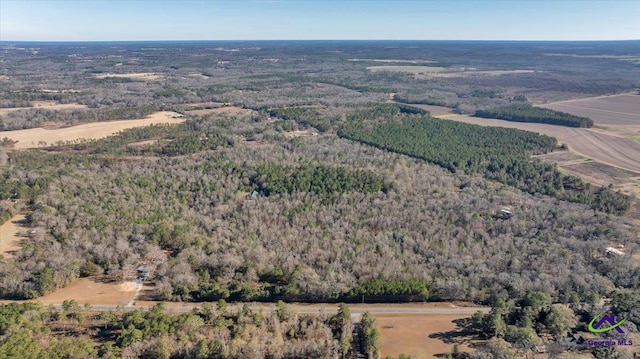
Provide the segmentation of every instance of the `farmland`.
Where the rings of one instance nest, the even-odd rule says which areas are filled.
[[[631,125],[640,126],[640,95],[625,94],[623,95],[606,96],[591,98],[570,100],[537,105],[538,106],[569,113],[574,115],[587,117],[592,119],[596,124],[605,125]]]
[[[84,139],[88,140],[102,138],[126,129],[149,126],[153,124],[168,123],[179,123],[184,120],[173,118],[177,114],[173,112],[158,112],[143,119],[99,122],[55,129],[49,129],[39,128],[11,131],[0,131],[0,139],[5,137],[15,142],[13,149],[25,149],[42,147],[55,144],[59,142],[71,142]]]

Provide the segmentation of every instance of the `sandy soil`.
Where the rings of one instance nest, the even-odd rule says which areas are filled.
[[[570,100],[538,105],[539,106],[590,118],[597,124],[610,125],[640,125],[640,95],[623,94],[625,95],[605,96],[581,99]]]
[[[596,161],[640,174],[640,144],[631,139],[582,128],[573,128],[546,124],[511,122],[502,120],[478,118],[465,115],[445,115],[440,118],[487,126],[494,126],[521,129],[540,133],[555,137],[562,143],[566,143],[570,150],[580,155],[591,158]]]
[[[396,357],[402,353],[411,355],[420,358],[430,358],[451,352],[456,342],[460,351],[469,351],[469,343],[471,338],[463,335],[454,321],[460,319],[469,318],[469,315],[437,315],[375,315],[381,335],[381,357],[392,356]]]
[[[13,257],[12,252],[19,250],[21,248],[19,244],[20,241],[23,237],[18,236],[17,233],[25,229],[17,223],[23,221],[26,219],[24,215],[17,215],[12,218],[0,226],[0,254],[5,258],[9,258]]]
[[[75,103],[64,104],[60,104],[55,101],[32,101],[33,107],[24,107],[4,108],[0,108],[0,115],[5,115],[12,112],[20,110],[31,109],[38,109],[38,108],[50,110],[59,110],[82,109],[86,109],[88,106]]]
[[[144,80],[157,80],[162,78],[162,75],[154,73],[129,73],[121,74],[106,73],[102,74],[97,74],[93,77],[100,79],[104,79],[108,77],[122,78],[126,78]]]
[[[51,145],[61,141],[71,141],[81,139],[95,139],[107,136],[129,128],[148,126],[152,124],[167,123],[179,123],[184,121],[184,118],[172,118],[178,113],[167,111],[161,111],[153,114],[143,119],[88,123],[76,126],[56,129],[51,129],[37,128],[24,130],[10,131],[0,131],[0,138],[7,137],[17,142],[14,146],[15,149],[37,148],[44,144]]]
[[[134,298],[139,285],[135,282],[113,283],[106,283],[96,282],[87,278],[82,278],[75,281],[66,287],[36,299],[45,304],[59,304],[66,300],[75,299],[79,304],[89,303],[93,305],[107,305],[111,304],[116,305],[129,303]]]

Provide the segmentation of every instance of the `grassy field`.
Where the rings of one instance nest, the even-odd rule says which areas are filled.
[[[173,118],[176,114],[175,112],[161,111],[141,119],[89,123],[70,127],[55,129],[50,129],[36,128],[23,130],[9,131],[0,131],[0,139],[6,137],[16,142],[13,148],[17,149],[36,148],[54,144],[60,141],[70,141],[82,139],[97,139],[131,128],[148,126],[153,124],[166,123],[178,123],[184,121],[184,118]]]

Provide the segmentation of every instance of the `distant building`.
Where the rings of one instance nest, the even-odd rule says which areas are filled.
[[[620,256],[624,256],[625,254],[625,253],[618,249],[611,247],[606,247],[606,254],[614,254]]]

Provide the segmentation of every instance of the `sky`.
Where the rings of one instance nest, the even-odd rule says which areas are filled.
[[[640,39],[640,0],[492,0],[390,0],[386,1],[354,0],[145,0],[0,0],[0,41],[136,41],[159,40],[619,40]]]

